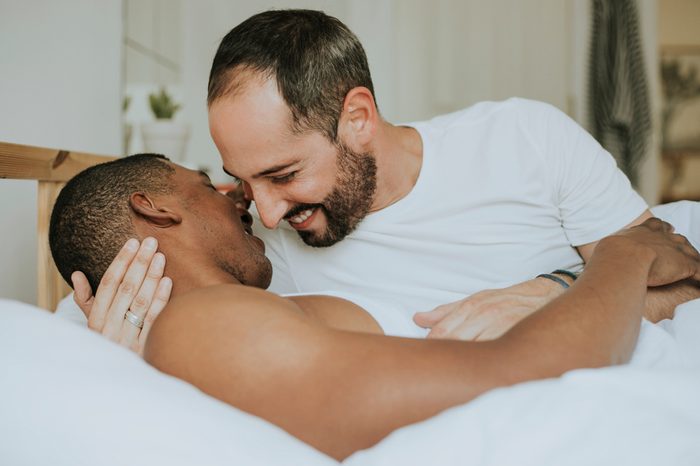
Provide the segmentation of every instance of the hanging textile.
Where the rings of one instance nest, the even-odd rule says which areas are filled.
[[[590,126],[593,135],[617,160],[618,164],[636,186],[638,178],[638,165],[644,158],[651,127],[648,91],[635,0],[592,0],[592,32],[589,65],[588,99]]]

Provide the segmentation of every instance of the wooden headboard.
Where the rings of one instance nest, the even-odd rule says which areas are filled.
[[[0,179],[17,179],[36,180],[38,184],[37,259],[37,306],[53,311],[60,300],[69,293],[70,289],[59,273],[52,259],[48,242],[49,221],[54,202],[58,194],[67,181],[81,171],[90,166],[113,160],[118,157],[85,153],[0,142]]]

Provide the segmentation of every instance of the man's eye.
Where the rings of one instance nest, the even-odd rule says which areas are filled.
[[[298,172],[294,171],[287,174],[278,176],[270,177],[270,178],[273,183],[277,183],[282,184],[287,183],[293,180],[297,173]]]

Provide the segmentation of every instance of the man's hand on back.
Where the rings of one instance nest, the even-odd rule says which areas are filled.
[[[428,338],[471,340],[488,340],[497,338],[523,319],[542,307],[564,292],[564,288],[555,282],[544,278],[536,278],[507,288],[481,291],[462,300],[439,306],[430,312],[420,312],[414,315],[414,322],[421,327],[431,329]],[[569,277],[560,277],[565,280],[570,281]]]
[[[74,299],[88,319],[88,327],[112,340],[141,354],[152,323],[168,302],[173,282],[167,277],[163,277],[165,257],[157,251],[157,242],[152,238],[147,238],[141,245],[134,239],[128,241],[108,268],[101,281],[94,297],[88,281],[83,272],[74,272],[71,277],[75,291]],[[132,321],[126,318],[129,310]]]

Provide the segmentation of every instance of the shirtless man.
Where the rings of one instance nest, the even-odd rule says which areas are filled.
[[[271,280],[271,269],[261,241],[250,234],[251,218],[229,198],[218,193],[204,174],[179,167],[155,156],[137,156],[90,168],[68,183],[58,198],[51,220],[50,243],[57,265],[67,282],[77,268],[86,272],[93,289],[111,282],[120,282],[122,274],[109,263],[131,262],[151,267],[149,277],[160,277],[164,260],[154,260],[156,247],[169,258],[164,272],[173,279],[173,298],[154,324],[145,343],[145,359],[162,371],[186,380],[212,396],[276,424],[334,458],[343,459],[355,451],[369,447],[399,427],[425,419],[449,407],[462,404],[491,389],[533,379],[556,377],[571,369],[623,363],[628,360],[637,339],[647,288],[700,277],[700,255],[667,224],[655,219],[600,241],[583,275],[569,291],[522,321],[501,337],[488,343],[387,337],[369,312],[344,299],[319,296],[281,297],[263,290]],[[139,331],[146,310],[133,308],[108,314],[109,325]],[[132,244],[118,250],[129,237],[143,241],[139,249]]]
[[[599,239],[651,217],[646,205],[600,145],[565,114],[549,105],[520,99],[480,104],[426,121],[395,125],[380,115],[366,55],[358,38],[341,21],[315,10],[273,10],[254,15],[231,30],[223,39],[212,63],[207,97],[211,135],[220,153],[224,170],[239,179],[248,201],[254,201],[257,233],[264,240],[275,271],[270,289],[278,293],[306,293],[330,289],[360,294],[394,304],[400,317],[430,329],[430,337],[466,339],[497,336],[562,292],[560,284],[537,275],[557,269],[577,270],[589,259]],[[687,283],[649,293],[649,318],[654,322],[681,302],[700,295],[698,284]],[[76,302],[88,314],[92,294],[82,274],[75,273]],[[111,303],[96,298],[102,313]],[[144,277],[127,274],[130,281],[139,282]]]

